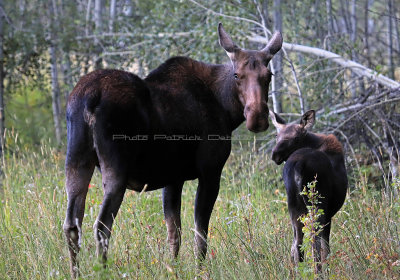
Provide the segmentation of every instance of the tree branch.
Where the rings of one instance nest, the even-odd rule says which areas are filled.
[[[395,89],[400,88],[400,83],[389,78],[373,70],[351,60],[348,60],[335,53],[321,49],[312,47],[284,42],[283,47],[288,51],[292,51],[315,55],[321,57],[331,60],[336,63],[344,67],[349,69],[356,74],[374,80],[381,85],[387,87],[391,89]],[[266,38],[258,35],[254,35],[247,38],[253,42],[264,43],[268,42]]]

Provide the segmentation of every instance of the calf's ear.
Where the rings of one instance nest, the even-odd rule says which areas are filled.
[[[303,115],[300,121],[300,125],[305,129],[308,130],[312,128],[315,122],[315,111],[313,110],[309,110]]]
[[[272,122],[275,127],[276,128],[278,132],[285,127],[286,123],[279,115],[274,112],[270,110],[269,109],[269,114]]]

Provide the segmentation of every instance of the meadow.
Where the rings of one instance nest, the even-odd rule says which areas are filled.
[[[108,266],[105,270],[95,257],[95,243],[92,230],[102,199],[101,174],[96,170],[89,188],[84,221],[82,249],[79,255],[81,279],[192,279],[197,276],[204,279],[315,279],[308,261],[296,268],[290,261],[292,231],[286,204],[286,195],[281,176],[281,166],[275,166],[267,151],[257,152],[260,142],[252,141],[234,142],[231,155],[223,171],[219,196],[210,222],[208,255],[202,271],[197,271],[194,254],[193,207],[197,181],[187,182],[183,190],[182,207],[182,245],[178,261],[171,259],[166,238],[166,229],[163,217],[161,198],[161,190],[147,193],[126,192],[124,201],[114,224],[109,253]],[[4,176],[0,205],[0,274],[2,279],[69,279],[68,254],[62,228],[66,205],[66,194],[64,190],[64,150],[58,150],[45,142],[34,151],[19,141],[16,135],[11,135],[6,139],[12,153],[3,156]],[[344,206],[333,219],[331,239],[331,253],[324,276],[328,279],[400,279],[400,201],[383,193],[360,172],[352,172],[351,166],[349,176],[351,184]],[[400,183],[397,179],[392,187],[400,189]]]

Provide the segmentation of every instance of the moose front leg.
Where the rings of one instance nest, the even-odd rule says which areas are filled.
[[[164,216],[167,228],[168,236],[168,241],[170,245],[170,250],[175,259],[178,255],[181,241],[181,196],[182,192],[183,182],[172,184],[164,187],[163,192],[163,206]]]
[[[198,259],[201,263],[205,258],[207,250],[207,236],[210,217],[216,200],[219,192],[220,180],[220,173],[219,173],[212,176],[202,177],[199,178],[199,185],[196,194],[194,220],[195,218],[195,231],[196,253]]]

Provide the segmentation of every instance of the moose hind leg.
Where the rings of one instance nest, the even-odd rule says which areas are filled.
[[[168,241],[170,245],[171,254],[172,254],[174,258],[177,258],[179,251],[181,240],[181,196],[182,192],[183,182],[175,184],[166,186],[163,190],[163,206],[164,216],[167,228],[168,236]]]
[[[330,247],[329,243],[331,226],[331,220],[329,220],[329,221],[324,227],[321,234],[322,239],[321,242],[321,259],[322,263],[326,262],[328,256],[330,252]]]
[[[79,252],[82,233],[81,227],[84,214],[85,202],[88,189],[88,186],[94,170],[94,164],[89,163],[84,165],[72,165],[67,160],[66,167],[66,189],[68,200],[66,215],[63,227],[64,233],[65,234],[69,250],[70,258],[70,264],[71,276],[74,278],[78,276],[78,270],[77,253]]]
[[[117,214],[123,199],[126,188],[126,184],[120,177],[116,176],[116,172],[111,172],[108,170],[106,171],[102,170],[103,182],[104,193],[103,200],[100,212],[98,217],[94,225],[94,234],[96,242],[96,248],[97,256],[102,258],[104,265],[107,259],[107,252],[109,244],[109,239],[111,235],[111,229],[115,218]]]
[[[303,242],[303,238],[304,234],[302,230],[303,226],[303,224],[298,220],[298,216],[294,215],[293,215],[291,219],[292,219],[292,224],[294,236],[293,245],[292,243],[291,251],[292,261],[296,264],[300,263],[298,262],[303,262],[304,256],[303,251],[302,253],[301,247]]]
[[[318,221],[320,225],[321,227],[322,225],[322,231],[316,236],[315,240],[315,244],[313,244],[313,248],[315,268],[315,272],[319,273],[322,269],[323,264],[326,260],[330,251],[329,243],[329,239],[331,226],[331,219],[326,217],[324,214],[323,216],[319,217]],[[326,212],[326,209],[324,209],[324,212]]]

